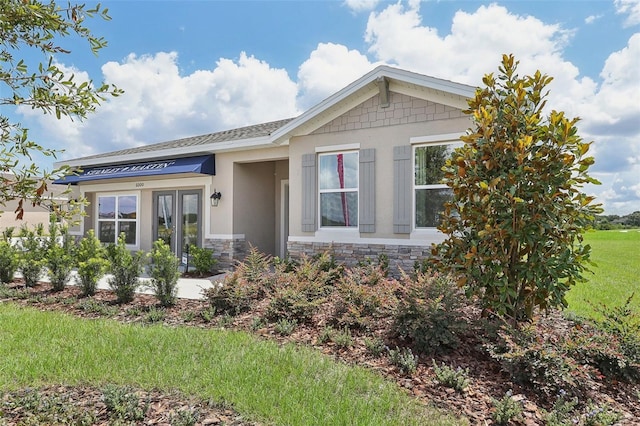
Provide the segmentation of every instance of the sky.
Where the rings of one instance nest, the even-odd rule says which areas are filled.
[[[133,1],[117,0],[101,2],[109,11],[112,20],[90,19],[87,24],[95,35],[104,36],[109,45],[94,56],[84,41],[70,38],[60,42],[72,52],[54,57],[57,63],[78,78],[115,84],[126,93],[103,103],[95,113],[83,121],[57,120],[23,107],[9,113],[29,129],[31,138],[49,148],[66,150],[57,159],[73,158],[297,116],[379,65],[384,64],[479,87],[483,74],[497,72],[502,53],[512,53],[520,61],[519,74],[526,75],[538,70],[555,78],[549,87],[548,109],[562,110],[570,117],[580,117],[579,133],[586,141],[594,141],[590,152],[597,160],[589,171],[603,185],[585,187],[585,192],[596,196],[607,214],[623,215],[640,210],[640,0],[542,1],[378,1],[374,0],[318,1]],[[51,160],[38,159],[42,167],[51,168]],[[29,60],[41,59],[28,52],[24,53]]]

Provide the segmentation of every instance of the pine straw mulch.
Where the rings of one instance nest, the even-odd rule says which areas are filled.
[[[435,379],[432,357],[420,357],[416,372],[410,375],[404,374],[390,363],[387,356],[372,356],[366,349],[363,336],[353,333],[354,344],[347,348],[336,346],[333,342],[318,343],[318,337],[327,323],[330,313],[322,307],[313,319],[313,326],[299,324],[291,335],[284,336],[276,332],[274,324],[264,323],[256,329],[255,318],[262,318],[268,301],[259,302],[250,312],[233,317],[212,314],[207,301],[179,299],[174,307],[162,309],[162,319],[152,316],[160,309],[154,296],[137,294],[132,303],[116,305],[114,293],[100,289],[92,298],[82,298],[78,287],[68,286],[61,292],[52,292],[50,284],[42,282],[35,287],[27,289],[29,293],[16,298],[0,299],[0,303],[8,301],[46,311],[59,311],[85,318],[109,318],[126,323],[147,323],[160,321],[167,326],[188,326],[204,328],[229,328],[247,331],[263,338],[285,343],[290,342],[310,346],[342,362],[367,367],[396,382],[411,395],[426,404],[434,405],[449,412],[466,417],[471,425],[493,425],[494,401],[502,398],[510,390],[514,399],[521,403],[524,409],[522,418],[509,424],[531,426],[544,424],[544,409],[549,410],[553,402],[539,397],[532,390],[514,383],[495,360],[491,359],[482,347],[482,331],[471,326],[461,338],[461,342],[455,351],[435,357],[435,361],[468,370],[471,383],[462,393],[441,385]],[[200,418],[199,424],[251,425],[229,407],[219,407],[214,403],[195,402],[181,397],[177,394],[167,395],[151,393],[152,404],[142,424],[157,425],[170,424],[168,420],[177,407],[198,407]],[[624,415],[618,425],[640,425],[640,390],[632,385],[618,382],[594,381],[586,386],[589,390],[588,398],[599,403],[604,403]],[[46,387],[45,392],[55,392],[84,407],[94,406],[98,414],[101,408],[98,388]],[[388,335],[389,322],[380,321],[368,333],[369,338],[373,334],[383,339],[389,347],[402,346]],[[480,316],[476,309],[469,308],[467,314],[471,325]],[[15,281],[8,288],[24,288],[20,281]],[[8,420],[10,424],[16,424],[16,417]]]

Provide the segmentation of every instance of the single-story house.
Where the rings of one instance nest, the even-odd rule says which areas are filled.
[[[63,205],[66,204],[69,198],[65,192],[67,188],[56,185],[52,185],[48,181],[46,193],[43,196],[43,205],[36,205],[30,200],[24,200],[22,205],[23,213],[21,220],[17,218],[16,210],[19,205],[19,200],[6,200],[0,203],[0,232],[3,232],[9,228],[13,228],[13,235],[17,236],[23,226],[32,229],[40,225],[44,226],[47,230],[50,222],[51,211],[48,205],[52,202]],[[14,175],[10,173],[3,173],[0,177],[3,181],[10,182],[15,180]]]
[[[92,228],[104,243],[113,242],[122,231],[131,249],[150,250],[154,240],[162,238],[171,245],[179,257],[184,258],[187,244],[212,248],[223,269],[244,258],[251,244],[266,254],[295,257],[331,249],[337,260],[352,264],[359,260],[386,254],[392,267],[411,268],[415,260],[429,255],[431,244],[444,238],[435,227],[444,201],[451,192],[439,182],[443,160],[470,125],[469,117],[462,113],[475,91],[474,87],[386,66],[379,66],[297,117],[59,162],[79,171],[57,182],[75,185],[74,189],[90,201],[83,222],[73,231],[80,235]]]

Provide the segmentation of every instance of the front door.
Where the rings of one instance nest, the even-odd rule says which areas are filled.
[[[201,246],[202,190],[179,190],[177,191],[157,191],[153,193],[153,231],[154,241],[161,238],[169,245],[178,258],[183,259],[183,253],[186,258],[187,247]]]

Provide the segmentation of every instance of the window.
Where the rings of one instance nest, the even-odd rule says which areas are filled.
[[[319,166],[318,170],[320,217],[320,227],[358,227],[358,169],[359,155],[357,151],[350,152],[319,154]]]
[[[137,245],[137,212],[138,208],[137,201],[137,195],[116,195],[112,196],[98,196],[98,225],[97,234],[100,241],[104,243],[115,243],[120,233],[125,233],[125,242],[129,245]]]
[[[454,149],[462,145],[458,143],[445,143],[416,146],[414,150],[414,176],[415,228],[436,228],[440,222],[441,215],[444,210],[444,203],[452,198],[452,190],[441,182],[444,174],[442,168]]]

